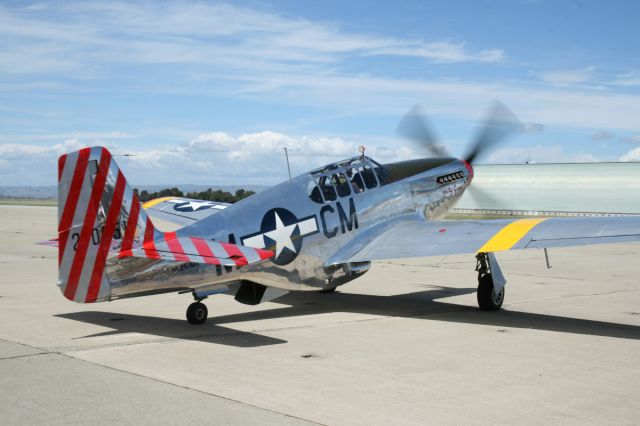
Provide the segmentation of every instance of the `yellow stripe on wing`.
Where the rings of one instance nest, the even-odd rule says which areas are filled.
[[[145,202],[142,207],[146,209],[152,207],[162,202],[172,199],[177,198],[175,197],[161,197]]]
[[[546,218],[540,219],[525,219],[517,220],[507,225],[500,230],[479,249],[478,252],[492,252],[509,250],[532,229],[540,223],[546,220]]]

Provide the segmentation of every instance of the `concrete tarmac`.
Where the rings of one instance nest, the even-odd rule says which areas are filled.
[[[184,318],[191,295],[168,294],[89,305],[68,302],[56,287],[57,249],[34,244],[56,235],[56,209],[50,207],[0,206],[0,424],[175,424],[179,423],[232,424],[638,424],[640,420],[640,243],[549,250],[552,268],[547,270],[542,250],[515,251],[497,255],[509,282],[503,311],[483,313],[476,308],[474,260],[473,255],[377,262],[369,273],[332,294],[296,293],[259,306],[245,306],[222,294],[206,300],[211,319],[203,326],[190,326]]]

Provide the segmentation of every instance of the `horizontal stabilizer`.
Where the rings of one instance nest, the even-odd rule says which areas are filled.
[[[195,237],[178,237],[175,232],[169,232],[146,242],[141,247],[120,253],[120,257],[130,256],[175,261],[227,266],[243,266],[258,263],[273,256],[273,251],[254,248]]]

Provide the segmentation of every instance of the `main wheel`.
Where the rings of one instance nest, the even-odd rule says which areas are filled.
[[[496,311],[500,309],[503,303],[505,294],[505,290],[504,286],[497,294],[495,291],[492,276],[491,274],[486,274],[480,278],[477,293],[477,299],[480,309],[490,311]]]
[[[194,302],[187,308],[186,315],[187,319],[190,324],[203,324],[207,320],[208,312],[206,305],[200,302]]]

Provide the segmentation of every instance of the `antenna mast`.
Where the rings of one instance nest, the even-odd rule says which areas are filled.
[[[286,147],[283,148],[283,149],[285,153],[286,161],[288,170],[289,180],[293,179],[291,177],[290,163],[289,165],[289,162],[288,151]]]

